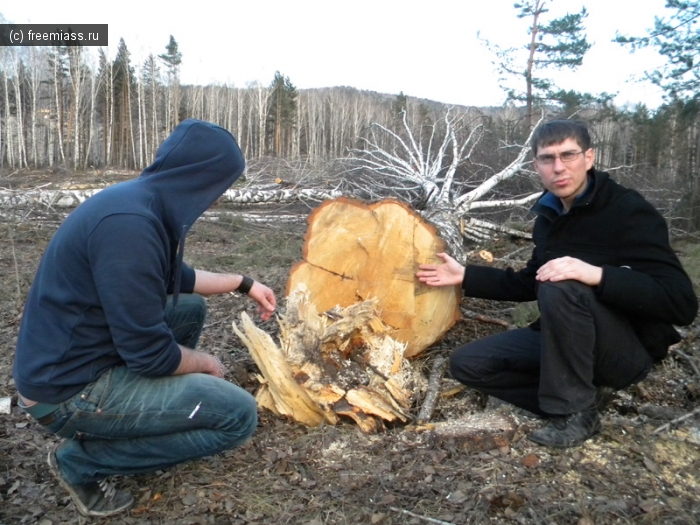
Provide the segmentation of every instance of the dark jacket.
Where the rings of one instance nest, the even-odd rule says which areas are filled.
[[[463,288],[467,296],[500,300],[523,301],[536,301],[538,281],[534,278],[538,268],[550,260],[565,256],[570,256],[603,268],[603,278],[594,291],[601,302],[624,313],[630,320],[642,344],[655,359],[665,357],[669,345],[679,341],[680,337],[672,325],[687,325],[693,321],[698,311],[698,302],[691,282],[670,245],[666,222],[656,209],[637,192],[617,184],[607,173],[592,170],[588,172],[592,183],[584,194],[577,199],[568,213],[561,215],[553,208],[544,204],[550,195],[546,191],[532,209],[538,214],[533,231],[534,253],[524,269],[517,271],[470,265],[466,267]]]
[[[181,352],[163,316],[168,293],[192,292],[196,273],[182,262],[185,236],[196,219],[218,199],[244,170],[243,156],[232,135],[220,126],[194,120],[187,120],[178,125],[158,149],[154,163],[144,170],[139,178],[114,185],[95,194],[72,212],[59,228],[47,247],[28,295],[18,337],[13,374],[19,392],[28,399],[55,404],[68,399],[111,367],[124,365],[145,376],[171,375],[180,365]]]

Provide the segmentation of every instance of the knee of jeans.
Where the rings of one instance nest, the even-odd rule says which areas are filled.
[[[234,405],[230,408],[231,412],[231,416],[228,427],[231,432],[240,438],[242,436],[248,437],[253,434],[257,426],[258,421],[257,416],[257,404],[254,397],[245,390],[241,389],[235,397]]]
[[[251,404],[250,402],[248,406],[246,412],[246,420],[245,420],[247,431],[247,435],[249,436],[253,434],[257,426],[258,422],[258,417],[257,404],[253,396],[250,396]]]

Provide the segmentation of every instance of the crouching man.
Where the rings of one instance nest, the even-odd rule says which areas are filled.
[[[179,124],[159,148],[154,162],[136,179],[113,185],[88,199],[67,217],[48,245],[27,298],[16,349],[13,373],[23,409],[46,429],[66,439],[49,452],[48,465],[84,516],[109,516],[132,506],[133,496],[112,486],[108,476],[143,474],[236,447],[249,439],[257,424],[257,407],[252,395],[223,379],[226,369],[214,355],[194,350],[204,324],[206,305],[202,296],[239,290],[257,302],[262,319],[270,319],[277,302],[270,288],[243,275],[211,273],[190,268],[183,261],[185,238],[194,221],[220,197],[245,169],[242,154],[232,135],[223,128],[203,121],[187,120]]]
[[[471,265],[464,267],[447,254],[439,254],[445,263],[421,265],[417,278],[430,286],[461,286],[466,296],[509,301],[537,301],[540,318],[528,328],[506,331],[463,345],[452,354],[450,364],[452,376],[466,385],[547,418],[547,424],[530,435],[532,442],[553,447],[577,446],[601,431],[599,410],[608,394],[644,379],[654,362],[666,356],[669,346],[681,340],[673,325],[689,325],[697,314],[698,302],[691,282],[669,244],[668,228],[662,216],[638,193],[614,182],[607,173],[596,170],[588,130],[583,124],[565,119],[544,123],[534,134],[531,143],[535,166],[545,190],[532,209],[538,215],[534,224],[532,257],[521,271]]]

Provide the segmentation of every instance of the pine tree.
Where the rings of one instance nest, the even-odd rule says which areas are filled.
[[[166,52],[157,56],[164,62],[167,69],[167,75],[169,88],[168,91],[168,103],[166,107],[166,129],[172,129],[180,122],[180,83],[179,78],[180,66],[182,62],[182,56],[177,42],[172,35],[170,35],[169,42],[166,46]]]
[[[529,34],[531,39],[528,44],[520,48],[504,49],[487,42],[488,46],[496,53],[498,67],[504,78],[514,77],[524,81],[524,89],[512,88],[508,90],[508,100],[525,102],[527,129],[531,128],[533,111],[536,106],[549,103],[569,104],[576,99],[581,103],[598,98],[558,88],[550,77],[552,70],[570,69],[574,70],[582,64],[584,56],[591,46],[588,42],[584,30],[583,21],[589,15],[584,7],[580,12],[545,21],[543,16],[550,11],[546,8],[547,0],[529,0],[513,4],[519,11],[516,17],[530,20]],[[611,98],[603,93],[603,98]]]
[[[296,88],[291,82],[289,78],[276,71],[274,78],[270,86],[270,96],[266,125],[269,145],[273,154],[278,157],[288,155],[291,150],[292,143],[296,127],[298,105]]]
[[[135,91],[134,70],[130,62],[130,54],[123,38],[119,42],[116,58],[113,63],[114,93],[114,145],[115,159],[119,165],[132,167],[136,165],[133,135],[133,124],[131,118],[131,111],[132,95]]]
[[[667,0],[665,8],[676,10],[667,18],[656,18],[654,28],[649,30],[646,37],[634,37],[617,35],[616,39],[618,43],[631,45],[633,50],[645,47],[653,47],[668,60],[665,67],[649,72],[647,76],[650,81],[664,90],[669,100],[700,99],[700,28],[697,24],[700,20],[700,0]]]
[[[397,117],[402,111],[406,111],[408,106],[408,97],[401,91],[396,97],[396,98],[392,103],[392,116]]]

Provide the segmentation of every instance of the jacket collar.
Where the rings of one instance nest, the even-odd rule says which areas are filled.
[[[599,171],[592,168],[587,172],[588,182],[587,187],[583,193],[575,198],[574,202],[570,211],[576,208],[580,208],[591,204],[603,184],[609,177],[609,173]],[[547,190],[545,190],[535,204],[531,207],[532,212],[543,215],[551,219],[564,214],[564,209],[561,200]]]

